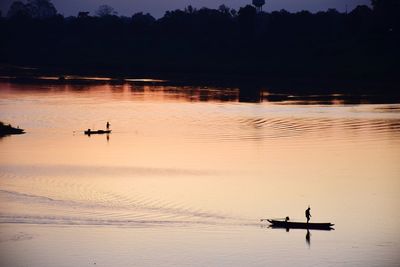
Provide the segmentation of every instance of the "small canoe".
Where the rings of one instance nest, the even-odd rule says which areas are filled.
[[[292,228],[297,229],[307,229],[326,230],[332,230],[334,225],[335,224],[329,223],[314,223],[308,222],[310,223],[302,222],[298,222],[282,221],[278,220],[268,219],[267,221],[270,223],[272,228],[284,228],[288,229]]]
[[[95,134],[107,134],[111,133],[111,130],[97,130],[93,131],[91,130],[87,130],[83,132],[85,133],[84,134],[88,135]]]

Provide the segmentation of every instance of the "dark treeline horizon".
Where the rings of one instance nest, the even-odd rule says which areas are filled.
[[[400,24],[400,1],[392,0],[372,0],[371,6],[361,5],[346,13],[341,13],[333,9],[313,13],[306,11],[291,13],[284,10],[271,12],[259,12],[255,7],[248,5],[237,10],[222,5],[217,9],[202,8],[196,9],[189,6],[182,10],[167,11],[163,17],[156,19],[148,13],[135,13],[131,17],[117,16],[112,7],[104,5],[99,8],[95,16],[90,16],[88,12],[81,12],[76,16],[64,17],[58,14],[51,2],[47,0],[30,0],[27,4],[17,1],[11,6],[7,15],[0,18],[0,34],[4,37],[1,45],[0,64],[32,66],[42,68],[79,73],[101,72],[122,75],[129,73],[177,73],[225,75],[249,75],[267,77],[303,77],[309,79],[322,79],[326,78],[392,80],[398,79],[399,70]]]

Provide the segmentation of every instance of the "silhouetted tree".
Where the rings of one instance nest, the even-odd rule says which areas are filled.
[[[91,12],[83,11],[81,11],[79,12],[77,17],[82,19],[83,18],[88,18],[89,17],[89,13]]]
[[[304,11],[293,13],[284,10],[267,13],[258,11],[251,5],[240,8],[239,13],[222,4],[218,9],[203,8],[197,9],[189,6],[182,10],[167,11],[163,17],[156,19],[147,13],[137,13],[130,17],[118,17],[110,6],[100,6],[96,17],[87,17],[88,13],[83,12],[77,17],[64,18],[56,13],[54,6],[48,0],[31,0],[26,4],[16,0],[11,6],[6,19],[0,19],[0,33],[2,37],[0,53],[0,63],[31,65],[48,67],[57,66],[77,72],[84,72],[89,69],[119,72],[175,72],[256,75],[268,77],[285,77],[289,75],[301,77],[324,77],[328,76],[349,77],[399,77],[400,43],[397,5],[389,0],[374,0],[374,9],[364,6],[359,6],[346,15],[333,9],[314,13]]]
[[[145,14],[141,12],[139,12],[132,15],[132,21],[135,22],[143,24],[150,24],[155,22],[155,18],[148,13]]]
[[[249,36],[253,35],[254,31],[256,14],[256,10],[253,6],[249,5],[246,6],[241,8],[240,7],[238,14],[238,18],[242,33],[243,34],[247,36]]]
[[[398,0],[372,0],[372,2],[373,10],[377,17],[381,22],[383,27],[387,30],[393,30],[393,28],[396,28],[396,30],[399,30],[400,24],[400,1]]]
[[[11,5],[8,11],[7,16],[7,17],[11,18],[12,17],[31,17],[31,15],[30,11],[26,5],[23,2],[19,1],[14,1]]]
[[[262,7],[265,3],[265,0],[252,0],[252,4],[256,7],[258,11],[262,11]]]
[[[97,16],[101,17],[112,16],[117,15],[117,12],[111,6],[107,5],[102,5],[97,9],[96,14]]]
[[[144,14],[141,12],[139,12],[132,15],[131,20],[133,24],[134,24],[136,29],[139,29],[146,30],[146,28],[154,24],[156,20],[155,18],[148,13]]]
[[[230,8],[223,4],[219,6],[218,9],[221,13],[228,15],[231,15],[230,10]]]
[[[372,0],[371,3],[373,7],[374,11],[379,12],[386,13],[386,14],[398,12],[400,11],[400,2],[397,0]]]
[[[340,14],[337,9],[333,8],[329,8],[326,12],[327,15],[332,16],[336,16]]]
[[[189,14],[194,14],[192,13],[196,12],[196,9],[194,8],[190,5],[186,7],[184,11]]]
[[[352,10],[349,14],[353,16],[360,17],[370,17],[372,13],[372,12],[371,8],[365,5],[358,5],[357,7]]]
[[[363,34],[363,35],[367,34],[367,32],[371,30],[372,16],[372,9],[369,7],[365,5],[358,5],[357,7],[350,12],[348,17],[349,23],[349,29],[352,30],[352,34],[359,34],[357,35]]]
[[[57,15],[57,11],[53,4],[48,0],[28,0],[27,5],[20,1],[16,1],[12,3],[8,12],[8,17],[30,17],[40,19],[44,19],[53,17]]]
[[[35,18],[42,19],[49,18],[53,17],[57,15],[57,11],[53,4],[48,0],[28,0],[27,4],[26,5],[32,17]]]

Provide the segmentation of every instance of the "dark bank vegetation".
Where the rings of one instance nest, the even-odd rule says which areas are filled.
[[[306,11],[291,13],[284,10],[271,12],[263,12],[250,5],[243,7],[236,11],[223,5],[218,9],[201,8],[195,9],[189,6],[183,10],[167,11],[163,17],[156,19],[149,14],[137,13],[130,17],[118,16],[111,6],[101,6],[94,15],[84,11],[72,17],[62,17],[48,0],[31,0],[26,3],[14,2],[5,17],[0,20],[1,47],[0,62],[8,65],[31,66],[54,71],[79,74],[104,73],[116,75],[161,74],[190,74],[261,77],[275,79],[295,79],[315,81],[324,80],[351,80],[392,83],[396,83],[399,77],[400,41],[400,0],[372,0],[371,7],[359,6],[348,13],[341,13],[333,9],[314,13]]]
[[[0,137],[3,137],[8,135],[19,134],[23,134],[25,133],[23,129],[21,129],[18,127],[16,128],[12,126],[9,124],[7,125],[0,121]]]

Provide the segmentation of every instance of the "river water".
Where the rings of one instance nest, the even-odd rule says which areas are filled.
[[[71,85],[15,84],[2,82],[0,86],[0,120],[25,129],[27,134],[0,138],[0,266],[152,266],[400,266],[400,103],[351,102],[343,95],[297,97],[293,95],[283,96],[283,101],[277,101],[266,91],[247,96],[235,88],[220,90],[216,88],[150,85]],[[332,231],[312,231],[273,229],[259,219],[290,217],[292,221],[305,221],[304,212],[309,204],[313,222],[331,222],[336,225]],[[104,129],[107,121],[111,122],[112,134],[84,136],[83,129]]]

